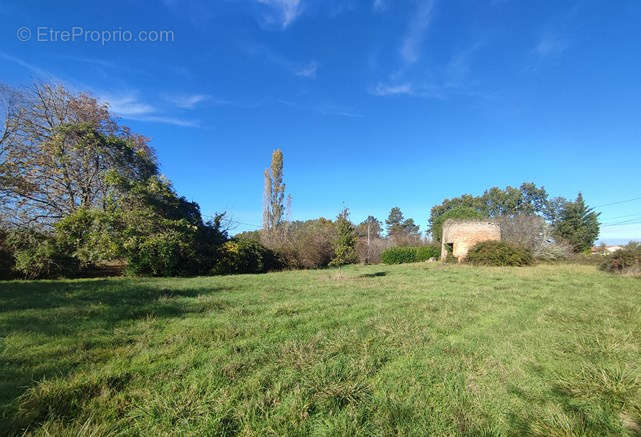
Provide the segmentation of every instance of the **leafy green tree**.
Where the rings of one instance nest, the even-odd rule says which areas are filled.
[[[600,229],[598,218],[600,214],[596,212],[585,204],[582,194],[580,192],[577,197],[576,201],[566,203],[560,215],[560,218],[556,226],[556,234],[571,245],[575,253],[581,252],[591,248],[598,237]]]
[[[438,228],[444,222],[439,217],[451,210],[459,208],[464,208],[468,211],[472,209],[476,211],[483,217],[494,217],[505,216],[510,217],[524,215],[539,215],[547,218],[551,211],[547,193],[544,187],[538,187],[532,183],[524,183],[518,188],[509,186],[504,189],[493,187],[487,190],[480,196],[465,194],[459,197],[451,199],[446,199],[439,205],[434,206],[431,210],[430,217],[428,221],[429,229],[435,239],[440,238],[440,232]]]
[[[432,236],[433,240],[441,242],[442,240],[442,228],[445,221],[449,219],[481,219],[487,216],[472,207],[464,206],[458,206],[443,213],[436,218],[432,225]]]
[[[356,246],[357,242],[357,237],[354,226],[349,219],[349,210],[345,207],[339,214],[336,221],[336,227],[337,235],[334,247],[335,255],[329,265],[340,266],[347,264],[355,263],[357,260]]]

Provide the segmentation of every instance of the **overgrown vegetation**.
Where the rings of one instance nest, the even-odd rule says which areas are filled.
[[[637,357],[641,346],[641,280],[603,273],[590,266],[544,265],[514,269],[435,264],[387,266],[346,266],[338,279],[333,269],[205,278],[143,278],[2,283],[0,294],[0,435],[170,435],[626,435],[633,435],[641,424],[641,366]]]
[[[445,200],[431,209],[429,225],[435,240],[440,241],[442,233],[442,226],[447,218],[468,219],[490,218],[501,223],[502,233],[507,234],[506,241],[532,250],[537,256],[540,250],[541,258],[558,259],[562,257],[566,247],[571,247],[574,253],[579,253],[591,247],[598,237],[600,226],[598,220],[599,214],[585,204],[580,192],[575,202],[560,197],[550,198],[544,187],[538,187],[532,183],[524,183],[518,188],[508,186],[504,189],[494,187],[487,190],[480,196],[465,194],[459,197]]]
[[[477,244],[470,249],[465,260],[471,264],[489,266],[524,266],[531,265],[534,260],[532,254],[528,249],[500,241],[484,241]]]
[[[641,276],[641,243],[628,243],[626,247],[606,256],[599,266],[601,270],[613,273],[627,273],[639,276]]]

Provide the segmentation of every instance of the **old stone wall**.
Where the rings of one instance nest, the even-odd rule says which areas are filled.
[[[499,225],[495,223],[487,221],[460,221],[449,219],[443,225],[441,259],[443,260],[447,257],[448,251],[448,245],[450,245],[453,256],[457,258],[460,263],[467,255],[468,251],[476,244],[483,241],[497,241],[501,239],[501,231]]]

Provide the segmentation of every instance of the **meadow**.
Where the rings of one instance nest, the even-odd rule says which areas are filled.
[[[0,434],[9,435],[379,435],[640,435],[641,431],[641,280],[598,272],[594,266],[547,265],[519,268],[498,268],[421,263],[395,266],[352,266],[340,269],[293,271],[266,274],[178,279],[124,278],[42,281],[0,282]]]

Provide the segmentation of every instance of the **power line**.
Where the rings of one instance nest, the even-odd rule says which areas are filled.
[[[636,201],[641,200],[641,197],[636,197],[638,198],[633,198],[631,199],[614,202],[600,205],[594,207],[595,209],[597,208],[601,208],[609,206],[621,204]]]
[[[624,226],[641,224],[641,221],[623,221],[625,222],[615,223],[605,224],[601,225],[601,227],[605,227]]]

